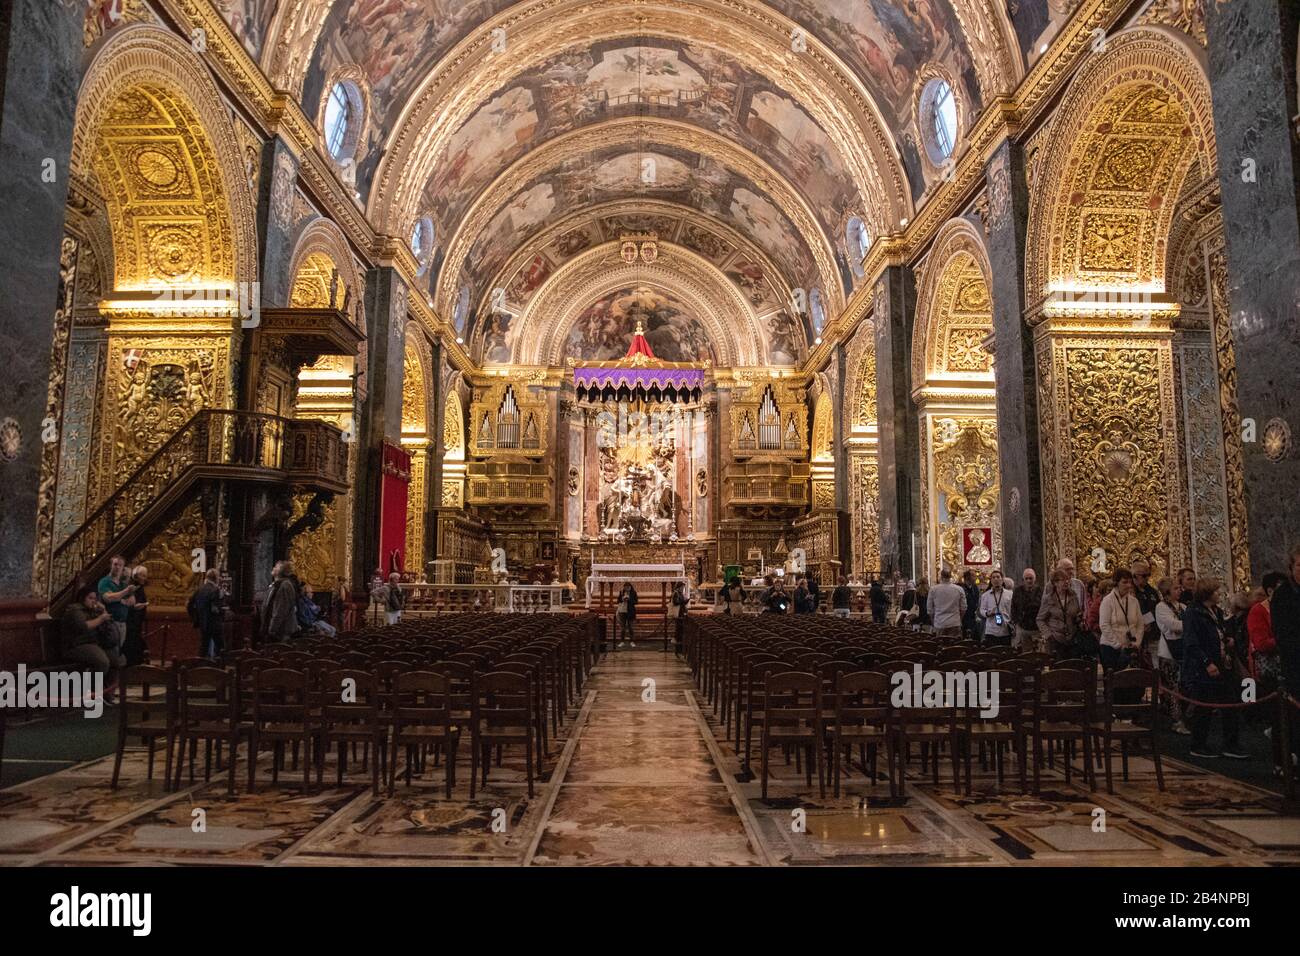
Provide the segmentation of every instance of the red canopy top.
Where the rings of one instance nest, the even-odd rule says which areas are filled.
[[[635,329],[634,336],[625,355],[625,359],[641,356],[651,359],[655,359],[654,354],[644,334],[642,323],[638,321]]]

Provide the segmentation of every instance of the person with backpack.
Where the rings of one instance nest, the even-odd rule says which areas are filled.
[[[203,582],[190,598],[187,604],[187,610],[191,623],[199,633],[199,647],[198,656],[215,659],[223,653],[221,595],[219,584],[219,571],[215,568],[210,568],[205,574]]]

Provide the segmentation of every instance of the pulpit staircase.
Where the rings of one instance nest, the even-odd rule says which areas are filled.
[[[339,493],[347,492],[348,447],[340,429],[322,421],[289,419],[245,411],[210,409],[200,411],[170,437],[52,553],[50,580],[50,614],[57,615],[71,600],[79,581],[95,581],[106,572],[113,554],[134,554],[156,536],[175,512],[196,498],[207,480],[275,485],[291,484],[309,490]]]

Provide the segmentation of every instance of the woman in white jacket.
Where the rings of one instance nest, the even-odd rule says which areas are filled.
[[[1182,616],[1185,608],[1177,599],[1177,593],[1172,578],[1163,578],[1157,586],[1162,598],[1155,611],[1155,617],[1160,633],[1157,661],[1162,683],[1166,686],[1176,690],[1181,686],[1180,675],[1182,656]],[[1176,697],[1167,694],[1174,732],[1185,735],[1191,733],[1184,724],[1182,704]]]
[[[1099,625],[1101,633],[1100,648],[1101,663],[1106,672],[1127,667],[1136,652],[1145,630],[1140,602],[1134,592],[1132,573],[1126,569],[1120,569],[1115,572],[1115,586],[1102,601],[1099,611]]]

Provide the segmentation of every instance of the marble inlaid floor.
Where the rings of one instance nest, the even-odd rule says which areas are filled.
[[[747,773],[721,722],[692,683],[685,663],[656,647],[612,652],[602,660],[550,746],[533,798],[526,793],[522,752],[508,752],[473,799],[469,797],[467,756],[462,752],[452,799],[445,799],[443,766],[431,766],[407,787],[400,776],[395,796],[372,796],[367,773],[352,765],[342,787],[335,785],[332,761],[321,792],[301,794],[292,770],[273,789],[266,769],[259,770],[259,792],[245,792],[246,766],[240,766],[238,795],[227,797],[224,776],[187,783],[175,794],[145,780],[144,752],[128,752],[120,790],[109,788],[113,757],[99,758],[0,791],[0,866],[55,866],[118,864],[325,866],[474,865],[482,866],[835,865],[1161,865],[1300,865],[1300,817],[1282,815],[1278,796],[1174,760],[1165,759],[1166,790],[1159,792],[1150,760],[1133,758],[1128,782],[1116,781],[1116,794],[1087,790],[1078,765],[1067,786],[1059,764],[1045,773],[1039,794],[1021,794],[1010,765],[1005,785],[975,764],[973,794],[954,794],[946,762],[937,785],[912,762],[903,799],[892,799],[883,774],[873,784],[866,767],[850,765],[838,798],[807,785],[803,772],[774,751],[768,795],[763,799],[756,769]]]

